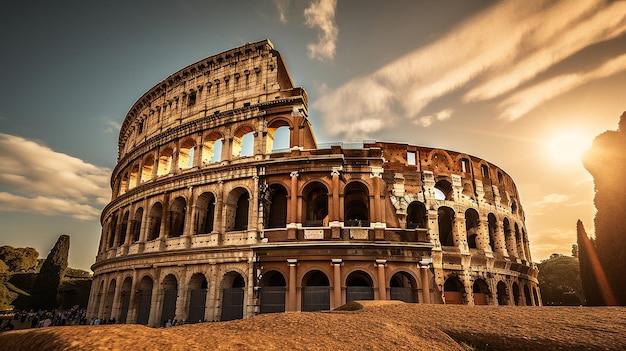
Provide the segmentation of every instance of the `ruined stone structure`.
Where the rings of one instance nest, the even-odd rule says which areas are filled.
[[[129,111],[120,130],[118,162],[111,177],[112,200],[101,213],[102,230],[88,312],[90,317],[112,318],[122,322],[155,325],[172,318],[192,322],[203,320],[230,320],[268,312],[327,310],[357,299],[393,299],[423,303],[540,305],[536,266],[532,264],[522,208],[514,182],[503,170],[484,160],[459,152],[402,144],[375,142],[323,145],[316,143],[308,116],[306,91],[294,86],[282,58],[269,41],[259,41],[212,56],[174,73],[143,95]]]

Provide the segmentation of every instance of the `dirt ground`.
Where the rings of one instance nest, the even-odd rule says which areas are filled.
[[[345,309],[359,309],[347,311],[283,313],[257,316],[243,320],[183,325],[169,328],[153,328],[137,325],[69,326],[19,330],[0,333],[0,350],[151,350],[413,350],[626,350],[626,307],[530,307],[428,305],[370,301],[348,304]]]

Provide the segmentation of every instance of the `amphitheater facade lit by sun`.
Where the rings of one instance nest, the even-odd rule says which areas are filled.
[[[112,200],[101,213],[102,233],[95,265],[88,310],[89,317],[114,318],[119,322],[158,325],[169,319],[189,322],[229,320],[270,312],[329,310],[356,299],[401,300],[412,303],[441,303],[479,305],[540,305],[536,266],[532,263],[523,211],[515,184],[505,171],[485,160],[461,152],[389,142],[317,144],[308,116],[306,91],[294,86],[283,59],[267,39],[239,47],[194,63],[173,74],[149,90],[130,109],[120,129],[118,162],[111,176]]]

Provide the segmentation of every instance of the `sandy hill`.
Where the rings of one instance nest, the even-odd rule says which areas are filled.
[[[343,309],[330,312],[290,313],[259,315],[249,319],[226,322],[193,324],[167,328],[153,328],[137,325],[113,325],[54,327],[6,332],[0,334],[0,350],[218,350],[491,350],[626,350],[626,307],[591,308],[587,307],[519,307],[427,305],[372,301],[347,304]]]

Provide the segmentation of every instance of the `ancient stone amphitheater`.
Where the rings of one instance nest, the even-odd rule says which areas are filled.
[[[294,86],[283,59],[268,40],[239,47],[194,63],[173,74],[146,92],[130,109],[120,129],[118,162],[111,176],[112,200],[101,213],[102,233],[96,261],[88,311],[90,317],[115,318],[117,322],[159,325],[170,319],[191,322],[242,319],[262,312],[330,310],[353,300],[376,299],[422,303],[526,305],[540,305],[536,266],[532,263],[522,207],[515,184],[503,170],[485,160],[460,152],[396,143],[369,141],[358,144],[339,143],[317,144],[308,116],[306,91]]]

